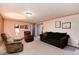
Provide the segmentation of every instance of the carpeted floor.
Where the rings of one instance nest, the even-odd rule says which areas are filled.
[[[78,55],[79,53],[79,49],[77,48],[72,47],[68,46],[63,49],[61,49],[46,43],[40,41],[38,37],[37,36],[33,42],[31,42],[27,43],[23,41],[24,47],[24,48],[23,52],[18,53],[16,54],[23,55]]]

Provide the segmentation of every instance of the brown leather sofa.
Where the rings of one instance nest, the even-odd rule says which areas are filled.
[[[46,32],[40,35],[40,40],[46,43],[53,45],[62,49],[66,47],[68,43],[68,41],[70,36],[66,33],[62,33],[54,32]]]
[[[25,42],[32,42],[34,40],[34,36],[30,34],[32,33],[29,31],[24,31],[24,38]]]

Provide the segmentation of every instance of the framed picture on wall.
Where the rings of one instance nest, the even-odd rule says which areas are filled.
[[[28,25],[25,25],[25,29],[28,29]]]
[[[55,28],[61,28],[61,21],[55,21]]]
[[[20,25],[20,29],[28,29],[28,25]]]
[[[20,29],[25,29],[24,25],[20,25]]]
[[[71,29],[71,22],[65,22],[63,23],[62,24],[62,29]]]

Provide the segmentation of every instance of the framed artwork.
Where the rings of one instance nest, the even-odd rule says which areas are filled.
[[[20,29],[25,29],[24,25],[20,25]]]
[[[61,21],[55,21],[55,28],[61,28]]]
[[[62,24],[62,29],[71,29],[71,22],[65,22],[63,23]]]
[[[28,29],[28,25],[20,25],[20,29]]]
[[[28,29],[28,25],[25,25],[25,29]]]

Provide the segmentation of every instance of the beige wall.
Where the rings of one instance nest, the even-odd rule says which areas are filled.
[[[32,24],[28,23],[19,21],[11,20],[4,20],[4,31],[5,33],[10,35],[11,37],[15,37],[16,35],[15,36],[15,31],[14,27],[16,24],[23,25],[28,25],[28,29],[20,29],[20,36],[23,37],[24,35],[24,31],[29,30],[30,30],[30,25]]]
[[[79,47],[78,42],[79,44],[79,14],[76,15],[68,16],[60,18],[55,19],[48,21],[43,22],[44,31],[43,29],[44,32],[48,31],[57,32],[61,32],[66,33],[70,35],[70,39],[68,44],[74,46]],[[62,27],[60,28],[55,28],[55,21],[61,21],[61,23],[66,22],[71,22],[71,29],[62,29]]]
[[[1,16],[0,18],[0,33],[3,32],[3,29],[5,33],[8,34],[13,38],[15,37],[15,31],[14,27],[16,24],[23,25],[28,25],[28,29],[24,30],[26,29],[20,29],[20,36],[23,37],[24,35],[24,31],[31,30],[31,29],[30,25],[32,24],[25,22],[12,20],[7,20],[5,19],[3,23]],[[1,36],[0,38],[0,54],[2,54],[6,53],[6,51],[5,44],[4,46],[2,39],[1,41]]]

